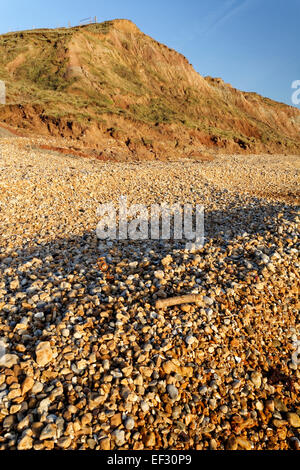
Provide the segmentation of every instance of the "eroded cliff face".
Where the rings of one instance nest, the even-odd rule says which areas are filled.
[[[0,120],[4,123],[19,129],[23,132],[64,137],[103,154],[113,154],[115,159],[161,159],[191,156],[197,158],[198,154],[220,152],[271,153],[300,153],[300,110],[262,97],[254,93],[247,93],[235,89],[221,79],[200,76],[186,58],[142,33],[132,22],[125,20],[116,20],[111,22],[67,29],[25,31],[0,36],[0,79],[7,83],[7,104],[0,106]]]

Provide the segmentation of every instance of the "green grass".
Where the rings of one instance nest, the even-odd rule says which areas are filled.
[[[36,85],[40,89],[46,90],[63,91],[71,84],[66,78],[67,64],[67,59],[61,60],[58,59],[52,49],[48,48],[43,51],[39,57],[34,57],[30,58],[22,65],[18,69],[16,78],[24,77],[26,81]]]

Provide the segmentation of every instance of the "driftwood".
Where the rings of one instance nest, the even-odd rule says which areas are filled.
[[[163,309],[172,306],[187,304],[195,303],[199,302],[203,299],[203,295],[196,294],[194,295],[187,295],[176,297],[158,300],[155,305],[157,309]]]

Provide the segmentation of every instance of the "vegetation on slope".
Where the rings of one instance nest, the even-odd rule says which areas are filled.
[[[158,155],[168,147],[186,153],[204,146],[220,147],[225,150],[255,151],[259,150],[299,152],[300,144],[300,110],[270,100],[253,93],[244,93],[233,88],[219,79],[201,77],[183,56],[145,35],[132,22],[125,20],[116,20],[99,24],[53,30],[37,30],[12,33],[0,36],[0,79],[7,83],[7,105],[0,108],[0,118],[7,123],[32,130],[77,138],[92,146],[97,137],[108,135],[132,151],[138,149],[138,142],[146,148],[145,141],[156,141],[159,137],[167,146],[160,150],[158,145],[151,150]],[[69,134],[65,128],[73,130]]]

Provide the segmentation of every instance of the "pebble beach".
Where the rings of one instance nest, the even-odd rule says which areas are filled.
[[[38,149],[39,141],[28,138],[0,136],[0,450],[41,450],[300,450],[300,388],[299,253],[299,228],[300,158],[296,156],[272,155],[219,155],[212,161],[137,162],[127,163],[105,162]],[[178,241],[99,241],[96,236],[97,208],[102,203],[117,203],[125,194],[129,204],[203,204],[205,211],[205,245],[190,252]],[[156,308],[156,300],[197,293],[198,302],[162,309]]]

